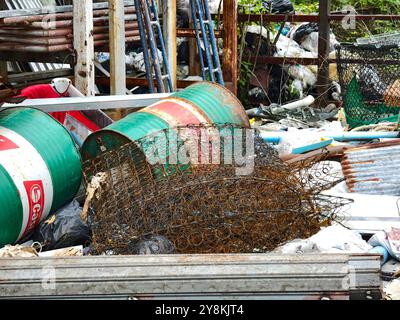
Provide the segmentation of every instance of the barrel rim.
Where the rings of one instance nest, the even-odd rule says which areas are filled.
[[[244,107],[240,100],[237,97],[237,96],[224,86],[217,83],[212,82],[208,81],[199,81],[187,87],[188,88],[201,85],[202,84],[207,84],[218,88],[223,90],[226,93],[241,107],[240,109],[241,117],[245,120],[247,120],[247,126],[250,127],[250,121],[248,117]],[[173,96],[161,99],[162,100],[166,99],[173,98]]]
[[[127,143],[134,141],[126,135],[122,133],[115,130],[107,129],[102,129],[91,134],[86,138],[82,145],[81,150],[81,155],[82,163],[96,158],[100,155],[111,151],[112,150],[108,150],[104,152],[100,150],[101,151],[96,157],[92,157],[88,158],[84,157],[85,150],[87,150],[87,143],[89,143],[89,139],[91,142],[94,138],[96,141],[96,137],[101,134],[106,133],[110,133],[118,135],[122,137],[127,140]]]
[[[210,118],[203,109],[202,109],[194,103],[191,101],[187,99],[179,97],[175,97],[171,96],[171,97],[164,98],[152,105],[151,106],[151,107],[156,106],[160,103],[164,102],[165,101],[172,101],[183,102],[187,104],[192,106],[192,107],[196,108],[197,111],[209,121],[205,123],[212,123]],[[145,108],[136,112],[140,113],[149,113],[147,108]],[[180,127],[178,126],[170,126],[171,128],[176,127]],[[166,121],[163,119],[162,119],[162,120]]]

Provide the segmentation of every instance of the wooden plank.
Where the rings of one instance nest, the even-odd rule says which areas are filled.
[[[114,95],[125,94],[126,86],[125,79],[126,75],[125,54],[125,29],[123,21],[124,21],[124,7],[122,2],[118,0],[109,0],[110,11],[109,16],[110,21],[109,32],[110,46],[109,44],[110,54],[110,68],[111,90],[111,94]]]
[[[126,94],[126,80],[125,82],[126,75],[125,52],[125,28],[124,21],[125,17],[124,6],[122,2],[118,0],[109,0],[109,19],[110,23],[109,27],[109,31],[110,71],[110,89],[111,95],[122,95]],[[119,107],[114,114],[115,120],[121,119],[126,113]]]
[[[94,55],[93,23],[93,0],[79,1],[81,0],[73,0],[74,18],[73,17],[74,32],[74,46],[77,55],[76,59],[75,74],[75,87],[86,96],[95,96],[95,78]]]
[[[325,107],[328,101],[328,91],[330,82],[329,77],[329,67],[330,35],[330,24],[328,18],[330,14],[331,6],[331,0],[324,1],[319,1],[319,12],[320,16],[319,27],[318,50],[319,65],[318,72],[317,83],[318,95],[317,104],[321,107]]]
[[[237,0],[225,0],[223,4],[223,8],[224,16],[223,20],[224,32],[223,57],[222,65],[224,81],[225,81],[225,86],[229,89],[235,94],[237,94],[238,63],[238,54],[237,50],[238,46],[237,39]]]
[[[176,0],[163,0],[163,26],[164,38],[166,47],[166,51],[168,58],[168,63],[171,75],[173,91],[175,91],[177,84],[177,47],[176,38],[177,34],[176,21]]]

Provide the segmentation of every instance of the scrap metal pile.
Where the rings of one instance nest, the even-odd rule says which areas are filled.
[[[337,211],[349,202],[344,199],[320,195],[321,191],[329,189],[341,181],[322,161],[324,156],[318,156],[303,162],[295,162],[289,166],[280,160],[275,150],[260,138],[257,131],[253,131],[255,144],[254,154],[249,155],[247,160],[254,160],[254,169],[244,175],[238,175],[238,166],[234,164],[192,164],[160,164],[150,165],[146,160],[143,150],[148,150],[150,145],[156,143],[153,135],[147,136],[138,141],[129,143],[116,150],[103,153],[98,158],[84,162],[84,175],[88,184],[100,177],[104,177],[91,202],[91,211],[89,219],[93,234],[93,246],[97,254],[134,254],[143,242],[159,237],[173,245],[175,253],[237,253],[264,252],[272,250],[282,243],[297,238],[306,238],[318,232],[322,225],[327,225],[336,218]],[[199,133],[203,129],[220,133],[221,140],[227,141],[228,137],[220,132],[240,128],[230,125],[198,125],[189,127]],[[181,136],[188,127],[173,128]],[[166,158],[165,154],[159,153],[160,158]]]
[[[27,15],[24,11],[18,10],[3,11],[3,17],[0,16],[0,50],[5,51],[34,52],[56,52],[73,50],[73,7],[69,6],[55,7],[51,9],[35,9]],[[95,47],[108,46],[109,40],[109,32],[108,3],[95,4],[93,12],[93,21],[94,25],[93,32],[94,43]],[[140,40],[135,8],[132,1],[125,4],[125,42],[139,42]]]

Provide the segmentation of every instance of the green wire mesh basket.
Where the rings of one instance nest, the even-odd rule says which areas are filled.
[[[383,122],[397,122],[399,118],[400,106],[400,49],[398,45],[377,45],[343,44],[337,47],[337,62],[339,77],[343,95],[344,109],[347,122],[350,128]]]

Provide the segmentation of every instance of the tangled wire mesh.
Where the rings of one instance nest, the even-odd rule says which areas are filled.
[[[199,125],[169,129],[125,145],[117,150],[106,152],[97,158],[84,162],[84,175],[87,183],[100,174],[104,177],[91,202],[91,212],[89,219],[93,234],[93,247],[98,254],[109,252],[113,254],[133,254],[140,243],[154,236],[169,240],[175,253],[237,253],[266,252],[289,240],[308,237],[318,232],[321,225],[327,225],[337,218],[337,213],[348,201],[344,199],[321,195],[322,191],[330,188],[341,181],[323,161],[324,155],[289,165],[280,160],[275,150],[263,141],[256,130],[225,125]],[[234,146],[244,131],[240,152],[243,156],[239,164],[226,157],[228,146]],[[168,136],[173,131],[179,139],[172,141],[167,139],[169,145],[181,148],[162,148],[160,136]],[[209,149],[212,156],[206,157],[206,150],[216,138],[223,142],[217,151]],[[189,139],[188,130],[198,138],[205,135],[208,140],[204,149],[204,139]],[[238,173],[238,169],[250,164],[252,169]],[[149,158],[149,149],[159,162]],[[186,163],[176,155],[186,155]],[[170,160],[178,157],[178,164]],[[231,153],[232,159],[236,153]]]

